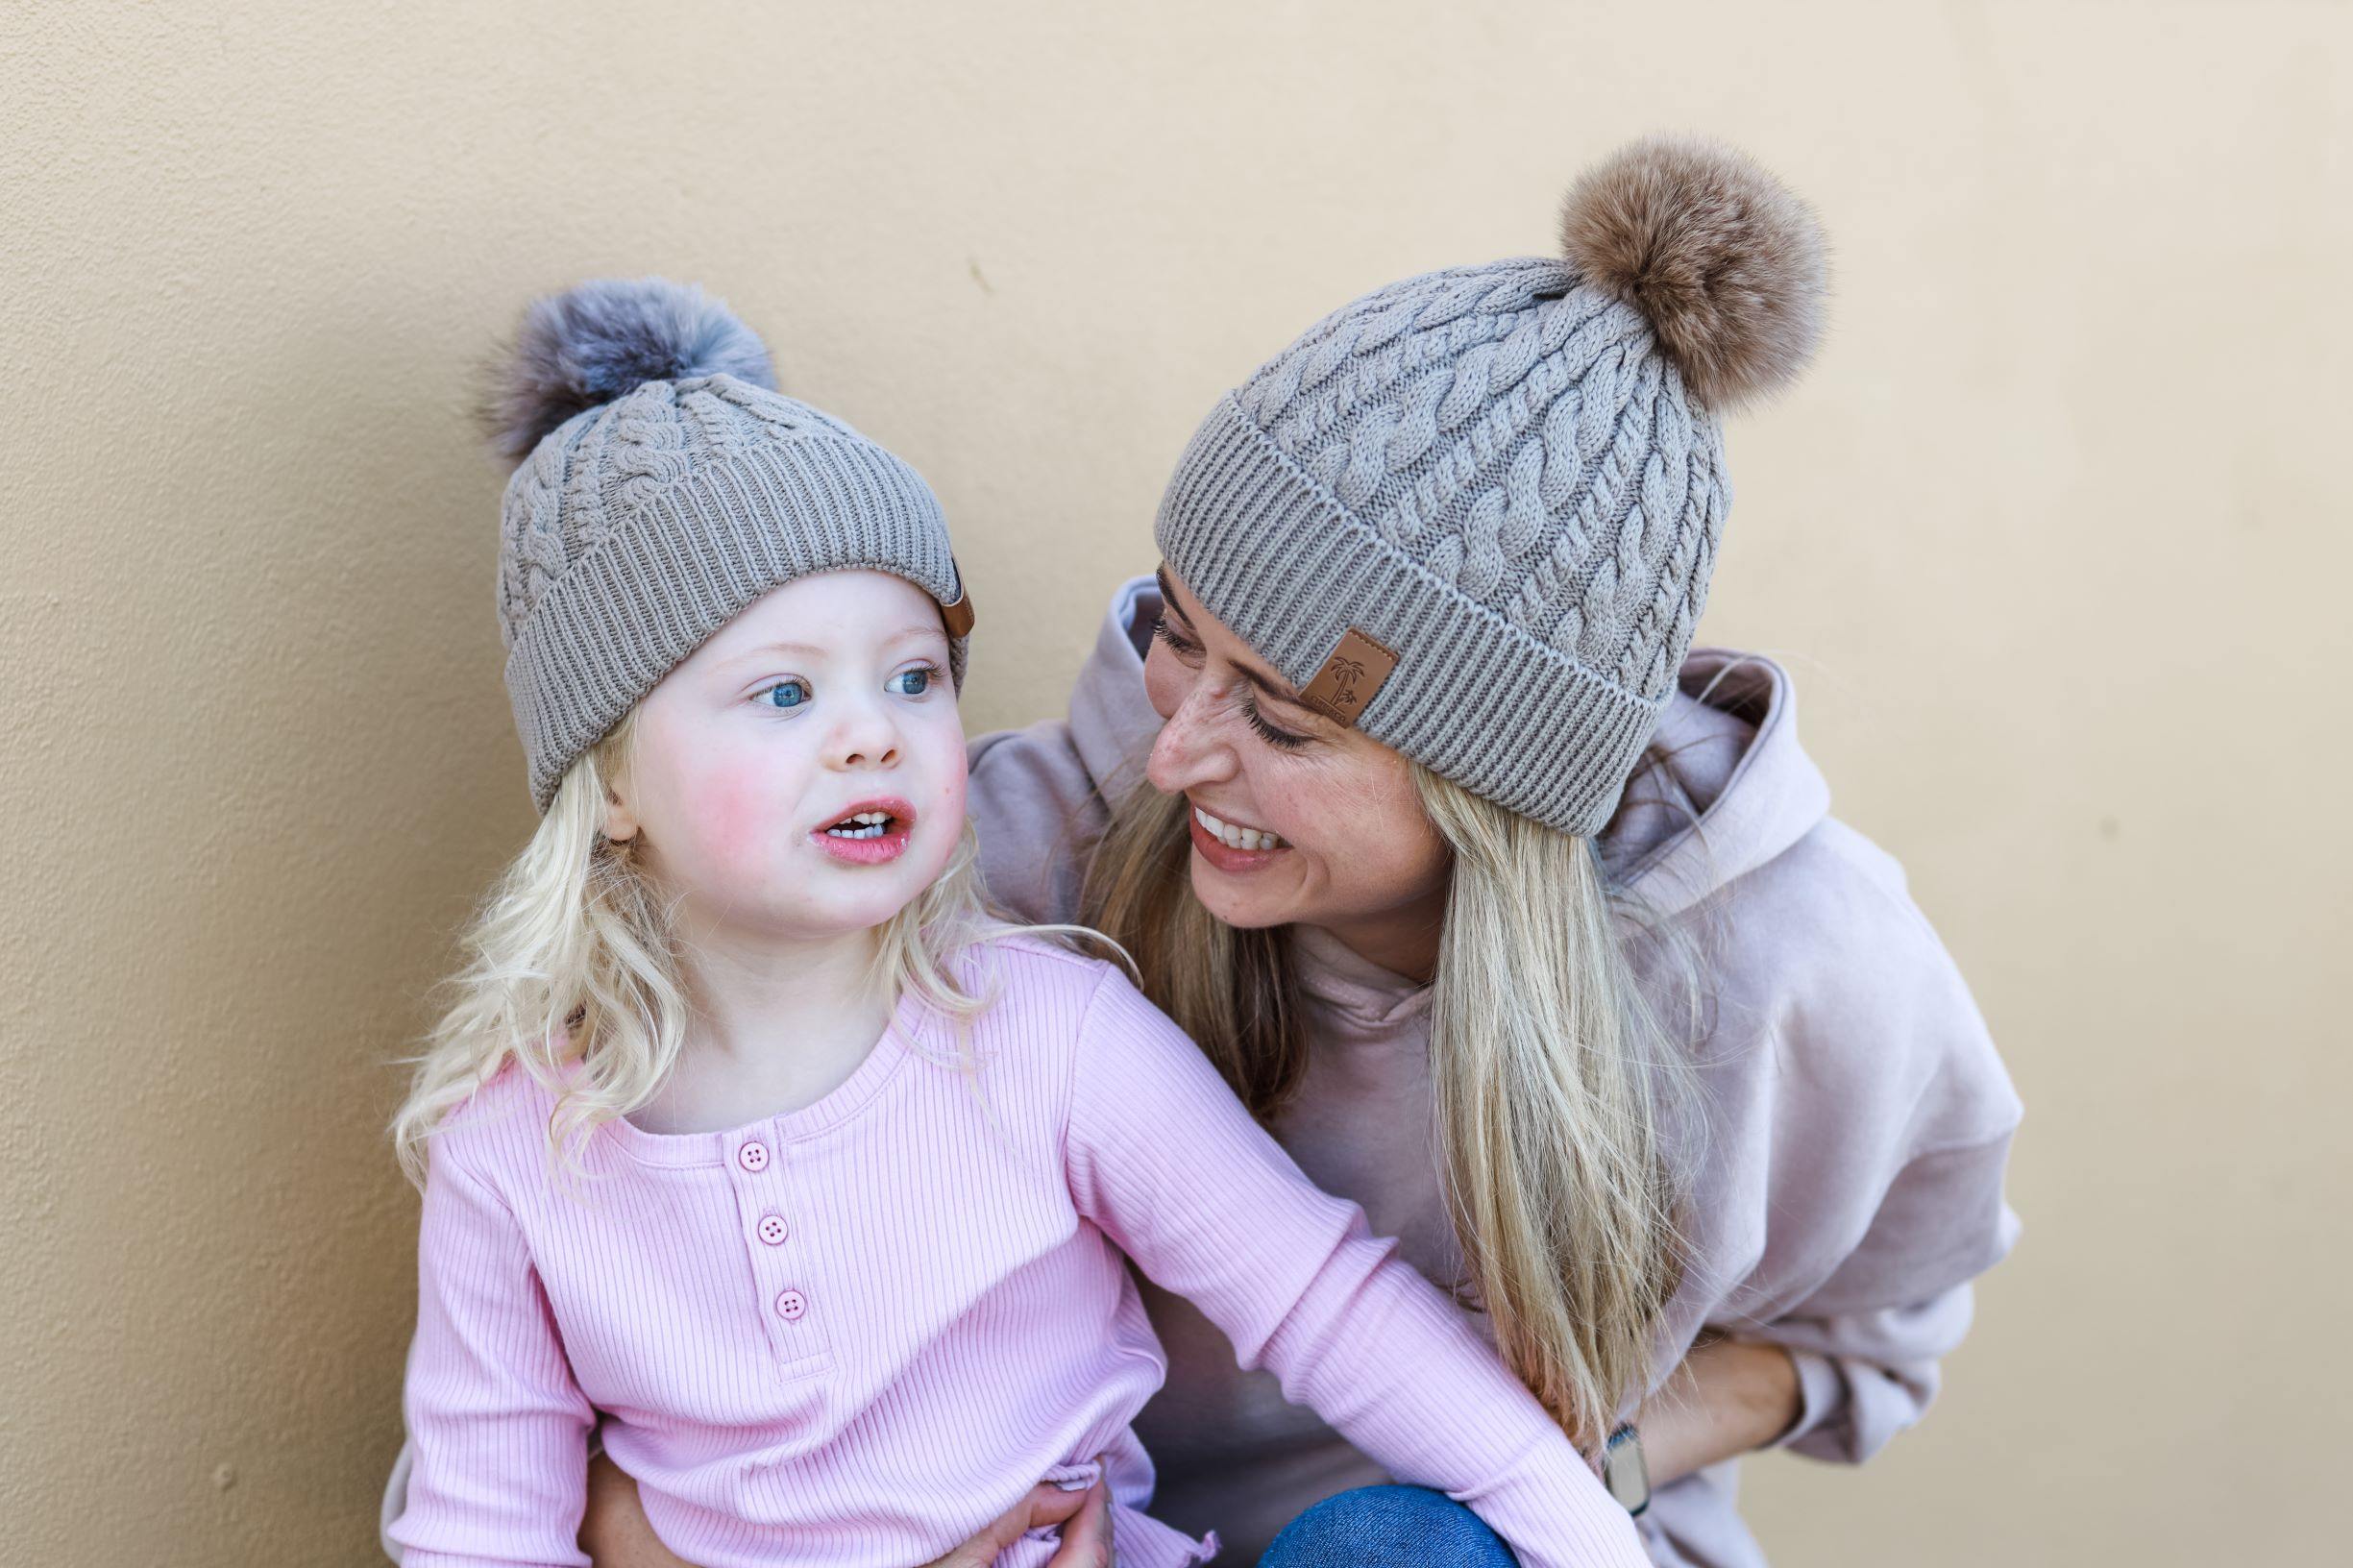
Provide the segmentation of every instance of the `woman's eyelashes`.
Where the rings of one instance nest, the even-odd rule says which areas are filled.
[[[1302,748],[1310,744],[1310,737],[1275,727],[1264,719],[1254,698],[1245,694],[1240,702],[1246,722],[1255,733],[1268,744],[1281,749],[1291,750]]]
[[[1181,657],[1190,659],[1198,655],[1201,651],[1195,644],[1179,633],[1169,623],[1164,615],[1156,617],[1151,627],[1152,635],[1166,645],[1170,649]]]
[[[1278,728],[1263,718],[1254,698],[1245,690],[1239,697],[1238,705],[1247,724],[1262,740],[1279,749],[1295,750],[1311,745],[1311,737]],[[1202,657],[1202,649],[1176,630],[1163,615],[1155,618],[1150,629],[1153,636],[1168,646],[1172,651],[1189,664]]]

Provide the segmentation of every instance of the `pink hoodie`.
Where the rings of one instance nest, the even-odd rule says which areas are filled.
[[[1622,806],[1602,843],[1614,873],[1655,910],[1703,933],[1713,1029],[1696,1067],[1706,1139],[1687,1179],[1692,1264],[1660,1335],[1662,1374],[1705,1328],[1789,1346],[1801,1374],[1804,1408],[1782,1444],[1816,1458],[1859,1462],[1922,1415],[1937,1389],[1939,1362],[1970,1326],[1973,1278],[2009,1251],[2018,1224],[2002,1200],[2002,1170],[2021,1107],[1965,985],[1886,854],[1828,815],[1828,788],[1798,743],[1790,681],[1769,661],[1702,649],[1685,663],[1679,696],[1658,731],[1683,799],[1668,800],[1655,775]],[[1428,990],[1366,963],[1319,930],[1294,928],[1317,1027],[1307,1083],[1271,1130],[1311,1179],[1366,1209],[1374,1232],[1400,1237],[1407,1260],[1440,1285],[1462,1278],[1429,1140]],[[1226,1338],[1187,1304],[1146,1286],[1145,1300],[1170,1359],[1169,1382],[1138,1423],[1161,1474],[1154,1515],[1189,1531],[1218,1531],[1235,1559],[1252,1562],[1281,1525],[1331,1491],[1383,1480],[1382,1472],[1262,1373],[1239,1371]],[[970,796],[991,892],[1028,919],[1073,919],[1082,844],[1146,756],[1159,723],[1144,698],[1140,668],[1159,592],[1148,576],[1120,589],[1072,695],[1068,720],[975,741]],[[1748,1568],[1765,1560],[1735,1508],[1736,1464],[1727,1463],[1660,1490],[1639,1526],[1656,1564]]]

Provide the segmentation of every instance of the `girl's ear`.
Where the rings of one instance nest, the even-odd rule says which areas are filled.
[[[615,787],[608,785],[605,791],[606,798],[602,828],[603,836],[612,843],[623,843],[634,839],[640,831],[640,823],[633,811]]]

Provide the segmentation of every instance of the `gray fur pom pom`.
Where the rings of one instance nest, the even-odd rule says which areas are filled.
[[[1790,383],[1811,356],[1819,339],[1826,281],[1823,234],[1811,208],[1746,156],[1730,147],[1696,138],[1659,136],[1630,144],[1583,176],[1565,198],[1561,223],[1563,254],[1587,282],[1620,297],[1644,314],[1694,397],[1713,409],[1731,407]]]
[[[651,279],[591,281],[530,305],[514,347],[495,371],[484,416],[490,442],[498,453],[516,462],[527,455],[542,438],[576,413],[615,401],[644,383],[722,374],[772,390],[777,385],[768,351],[756,334],[699,286]]]

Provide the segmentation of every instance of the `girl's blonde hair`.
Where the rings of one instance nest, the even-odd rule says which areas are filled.
[[[422,1188],[429,1138],[447,1115],[513,1062],[557,1096],[549,1133],[551,1153],[567,1157],[598,1126],[647,1105],[674,1067],[685,1043],[690,1009],[669,908],[636,861],[635,841],[614,842],[603,835],[609,780],[624,778],[635,728],[635,710],[570,768],[529,844],[503,872],[460,939],[467,960],[447,985],[456,993],[415,1061],[411,1087],[390,1128],[403,1170]],[[1019,933],[1064,934],[1070,928],[1017,926],[997,919],[986,908],[977,872],[977,845],[968,820],[945,872],[881,927],[870,981],[893,995],[911,992],[950,1019],[961,1041],[992,996],[965,989],[950,968],[956,955],[984,938]]]
[[[1633,982],[1629,948],[1654,937],[1684,978],[1679,1016],[1699,1017],[1698,966],[1679,936],[1609,887],[1594,846],[1487,801],[1414,764],[1420,804],[1454,855],[1430,1019],[1434,1132],[1471,1302],[1487,1312],[1506,1361],[1582,1446],[1594,1449],[1651,1384],[1656,1318],[1682,1277],[1666,1111],[1680,1097],[1685,1058]],[[1141,783],[1118,799],[1087,871],[1083,918],[1137,956],[1148,994],[1198,1041],[1257,1116],[1267,1118],[1299,1084],[1309,1055],[1302,1005],[1283,929],[1238,930],[1214,919],[1191,894],[1186,800]]]

